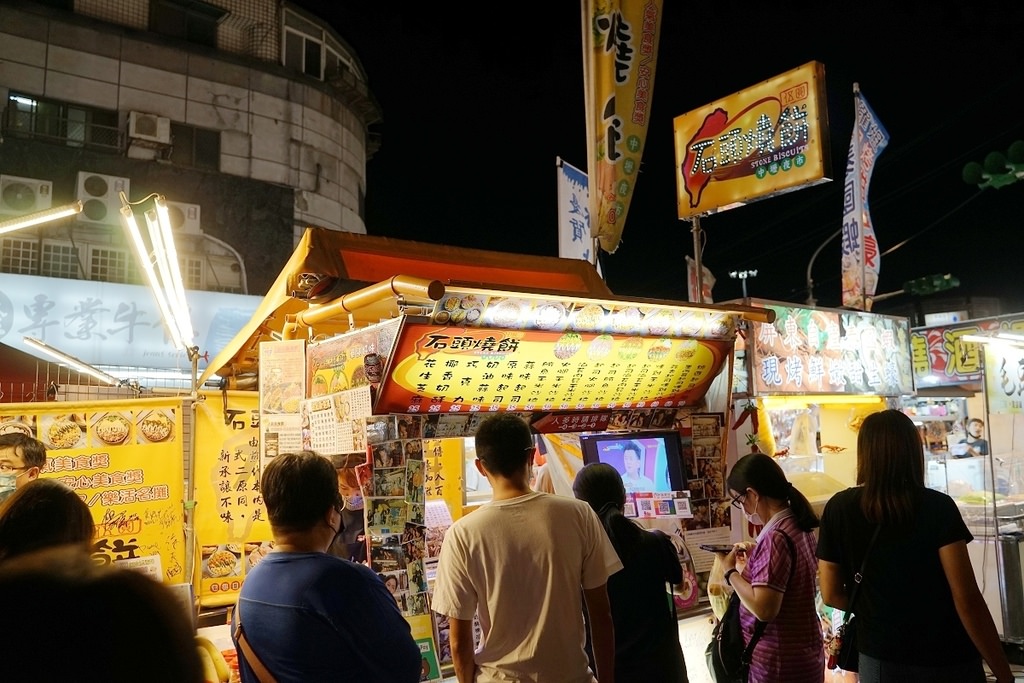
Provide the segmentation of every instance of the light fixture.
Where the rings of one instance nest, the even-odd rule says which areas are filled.
[[[20,216],[0,222],[0,234],[4,234],[28,227],[78,214],[82,211],[83,205],[81,201],[77,201],[70,204]]]
[[[193,365],[197,364],[199,348],[193,343],[194,333],[185,296],[170,219],[165,199],[161,194],[150,195],[136,204],[153,199],[155,208],[144,211],[149,247],[143,237],[132,208],[125,195],[122,191],[120,195],[122,205],[121,212],[123,224],[134,248],[137,259],[143,269],[148,284],[157,302],[165,326],[174,345],[186,352]]]
[[[976,334],[966,334],[959,337],[960,341],[981,344],[1000,344],[1008,346],[1020,346],[1024,345],[1024,335],[1006,332],[997,332],[995,333],[986,335]]]
[[[884,403],[884,397],[871,395],[850,395],[837,394],[833,395],[797,395],[765,396],[760,398],[766,410],[794,409],[807,408],[811,405],[861,404],[865,405],[880,404]]]
[[[45,343],[39,339],[25,336],[22,341],[27,345],[51,357],[81,373],[89,375],[100,381],[113,386],[119,386],[123,384],[121,380],[88,364],[81,360]]]

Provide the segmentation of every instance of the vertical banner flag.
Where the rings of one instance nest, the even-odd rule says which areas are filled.
[[[649,119],[662,14],[662,0],[582,0],[583,55],[590,197],[591,234],[606,252],[613,253],[619,245],[629,204],[638,175]]]
[[[702,299],[697,299],[697,273],[696,269],[697,265],[695,259],[687,255],[685,258],[687,266],[688,297],[688,301],[693,302],[713,303],[712,292],[716,279],[708,268],[701,264],[703,297]]]
[[[591,234],[588,177],[583,171],[558,158],[556,159],[557,173],[558,225],[559,257],[585,260],[595,265],[599,275],[603,276],[600,264],[597,260],[596,244]]]
[[[855,123],[848,156],[844,189],[844,211],[842,231],[842,306],[868,310],[867,300],[875,295],[880,265],[880,256],[877,242],[870,218],[868,203],[868,189],[875,162],[889,141],[889,135],[859,91],[858,85],[854,83],[855,105]]]

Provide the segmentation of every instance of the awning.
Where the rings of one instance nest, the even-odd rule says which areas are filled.
[[[260,342],[314,333],[316,339],[329,338],[419,308],[423,313],[431,310],[449,285],[472,286],[586,299],[622,299],[613,295],[592,264],[582,260],[507,253],[430,244],[308,227],[301,241],[252,318],[207,366],[200,379],[200,385],[214,375],[234,379],[231,386],[244,387],[237,379],[247,375],[256,376]],[[734,312],[757,317],[766,311],[754,307],[681,304],[691,308]]]

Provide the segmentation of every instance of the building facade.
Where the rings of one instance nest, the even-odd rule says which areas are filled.
[[[324,21],[288,3],[275,0],[0,0],[0,220],[81,199],[85,208],[76,217],[0,236],[0,273],[136,284],[143,282],[120,224],[122,197],[135,204],[156,193],[168,199],[186,289],[261,295],[272,284],[302,231],[310,225],[365,234],[363,214],[367,162],[380,141],[370,128],[381,116],[356,55]]]

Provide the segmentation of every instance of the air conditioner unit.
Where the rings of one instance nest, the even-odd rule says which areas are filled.
[[[160,145],[169,145],[171,141],[170,126],[170,118],[134,111],[130,111],[129,116],[129,123],[128,134],[130,138]]]
[[[167,205],[171,224],[174,231],[186,234],[202,234],[201,223],[201,209],[200,205],[177,202],[168,200]]]
[[[130,179],[100,174],[84,171],[79,171],[77,177],[77,189],[76,196],[83,204],[83,210],[77,217],[78,221],[82,223],[109,225],[119,225],[121,204],[119,193],[122,192],[129,197]]]
[[[7,214],[18,215],[40,211],[51,208],[52,204],[52,181],[5,175],[0,175],[0,214]]]

